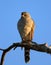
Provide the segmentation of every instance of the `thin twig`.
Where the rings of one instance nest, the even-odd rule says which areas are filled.
[[[5,50],[0,48],[1,51],[3,51]]]

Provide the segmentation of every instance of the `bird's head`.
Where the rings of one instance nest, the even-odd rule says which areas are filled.
[[[26,18],[30,18],[31,17],[29,13],[27,12],[22,12],[21,15],[21,17]]]

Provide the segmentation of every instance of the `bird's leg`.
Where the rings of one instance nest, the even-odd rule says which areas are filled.
[[[27,45],[31,46],[32,45],[32,41],[30,40],[28,40],[22,39],[21,45]],[[24,47],[21,47],[21,51],[23,48]]]
[[[27,40],[26,42],[25,38],[23,38],[21,43],[22,45],[25,44],[26,45]],[[21,47],[21,51],[23,48],[24,47]]]
[[[22,40],[21,45],[22,45],[26,42]],[[23,47],[21,47],[21,50],[23,50]]]

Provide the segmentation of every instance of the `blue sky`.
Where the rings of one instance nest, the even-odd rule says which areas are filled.
[[[14,43],[12,42],[20,42],[21,40],[20,36],[17,29],[17,23],[20,17],[21,12],[24,11],[29,12],[31,16],[34,20],[36,25],[34,36],[33,41],[37,42],[38,44],[45,43],[45,42],[49,44],[47,45],[51,45],[51,0],[0,0],[0,48],[6,48],[12,44]],[[4,65],[47,65],[51,65],[51,60],[50,62],[51,58],[51,55],[45,53],[34,51],[31,50],[30,55],[31,58],[29,63],[27,64],[24,62],[24,51],[19,48],[17,48],[14,52],[13,48],[10,52],[8,52],[5,58]],[[0,58],[2,53],[0,50]]]

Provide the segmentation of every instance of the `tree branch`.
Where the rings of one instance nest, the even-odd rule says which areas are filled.
[[[1,51],[3,51],[0,62],[0,65],[3,65],[4,59],[7,52],[9,52],[13,47],[14,49],[14,50],[18,47],[25,47],[23,48],[27,47],[31,49],[32,50],[40,51],[41,52],[45,52],[51,54],[51,47],[47,47],[49,46],[45,43],[43,44],[38,44],[35,42],[30,42],[29,46],[27,43],[28,42],[23,42],[19,43],[13,43],[12,45],[5,49],[2,49],[0,48]]]

